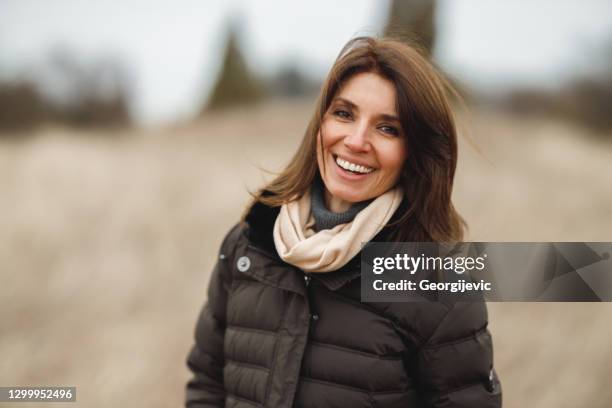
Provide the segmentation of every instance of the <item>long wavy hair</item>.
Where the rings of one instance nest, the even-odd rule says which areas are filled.
[[[246,212],[257,202],[274,207],[299,198],[309,190],[319,171],[317,163],[317,138],[324,116],[338,91],[353,75],[366,72],[375,73],[395,84],[396,93],[396,105],[408,152],[398,183],[403,189],[406,203],[400,207],[403,212],[392,225],[392,241],[420,241],[455,242],[462,241],[466,224],[452,204],[451,197],[457,161],[457,135],[455,123],[449,100],[452,95],[458,95],[454,89],[416,47],[388,38],[357,37],[351,40],[344,46],[332,67],[321,89],[316,108],[297,151],[285,169],[267,185],[253,194],[253,199]]]

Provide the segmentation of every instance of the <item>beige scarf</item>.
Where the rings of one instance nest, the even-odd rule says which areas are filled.
[[[324,272],[335,271],[347,263],[360,252],[362,243],[370,241],[387,223],[400,204],[402,197],[402,190],[396,187],[379,196],[365,208],[357,214],[352,222],[338,225],[331,229],[322,230],[318,232],[313,231],[314,221],[310,210],[311,200],[309,191],[302,198],[282,205],[274,226],[273,236],[279,256],[285,261],[307,272]]]

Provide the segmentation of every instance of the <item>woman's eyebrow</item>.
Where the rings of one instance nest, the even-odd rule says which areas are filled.
[[[350,108],[358,111],[360,109],[359,108],[356,104],[349,100],[345,98],[341,97],[336,97],[335,99],[334,97],[334,102],[340,102],[346,105]],[[383,113],[379,115],[378,115],[381,119],[387,121],[400,122],[399,117],[394,114],[389,114]]]
[[[382,119],[386,121],[398,122],[398,123],[400,122],[399,117],[395,116],[397,115],[387,114],[382,114],[380,115],[381,119]]]
[[[342,97],[336,97],[335,100],[343,103],[347,105],[351,108],[354,109],[358,109],[358,106],[354,103],[347,99]]]

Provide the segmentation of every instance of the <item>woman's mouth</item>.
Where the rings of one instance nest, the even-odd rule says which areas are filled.
[[[370,167],[350,162],[350,161],[343,159],[336,155],[332,155],[335,162],[339,168],[349,173],[357,175],[365,175],[371,173],[376,169]]]

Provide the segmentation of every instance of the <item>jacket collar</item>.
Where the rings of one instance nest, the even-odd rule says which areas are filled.
[[[280,211],[280,207],[270,207],[260,202],[255,202],[244,219],[248,225],[247,236],[251,244],[266,252],[272,258],[280,258],[275,247],[273,236],[273,230],[276,219]]]
[[[273,234],[274,223],[280,211],[280,207],[270,207],[257,201],[250,209],[245,218],[248,227],[246,232],[249,243],[279,262],[285,263],[279,256],[274,243]],[[321,273],[312,273],[308,274],[330,290],[335,291],[339,289],[354,279],[358,278],[361,273],[360,266],[361,254],[359,253],[345,265],[337,271]],[[392,232],[392,227],[386,226],[370,241],[377,242],[383,242],[388,241]],[[407,205],[406,199],[404,199],[390,220],[391,223],[397,220],[404,211]]]

